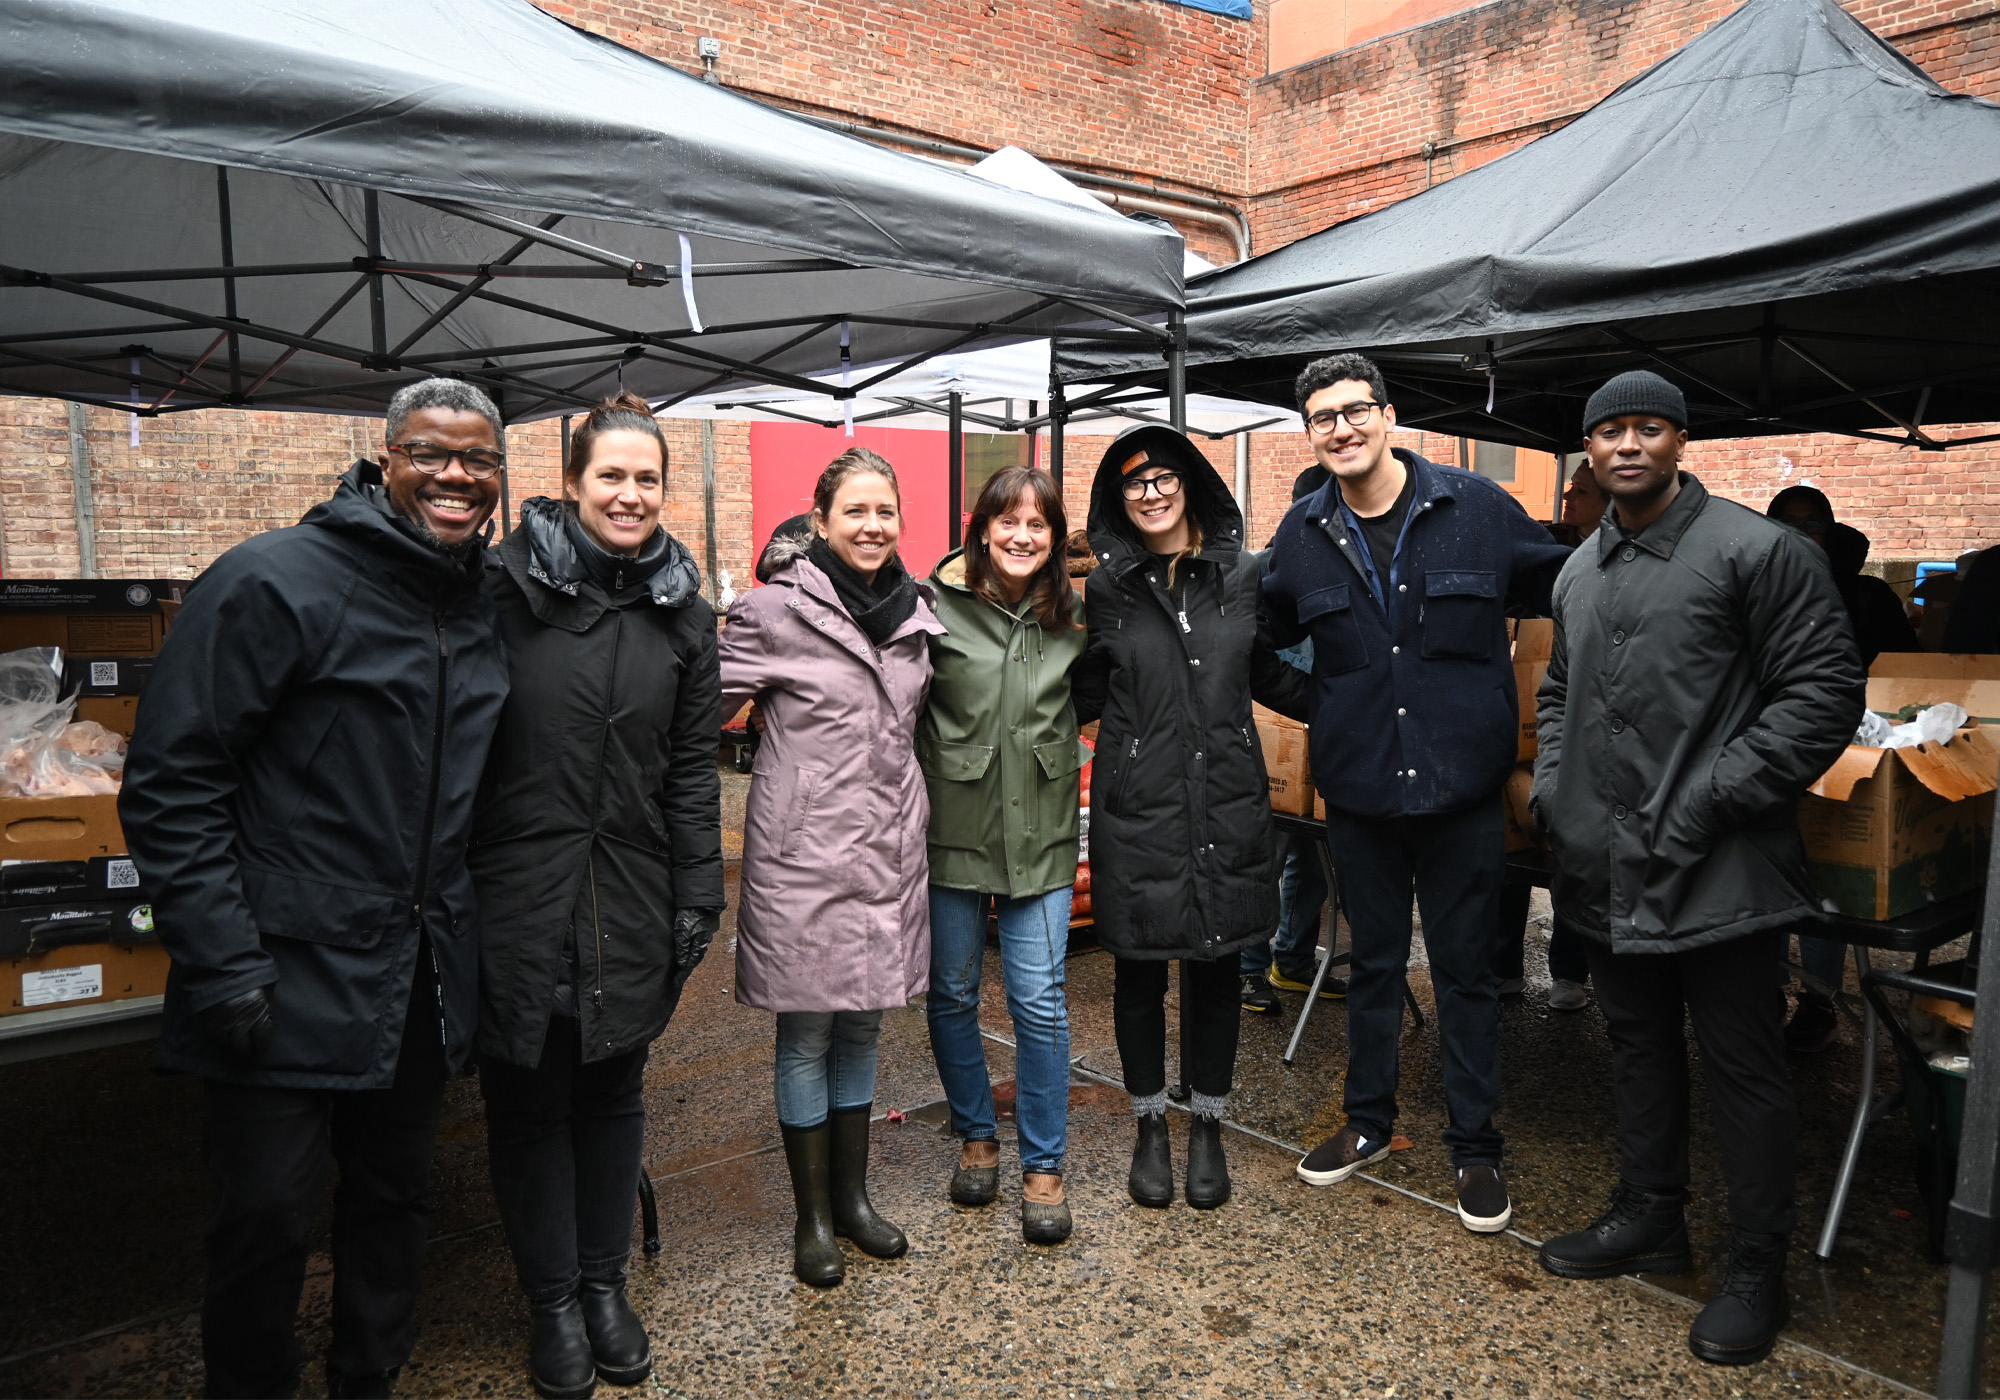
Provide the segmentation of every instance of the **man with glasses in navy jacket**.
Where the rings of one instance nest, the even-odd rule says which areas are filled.
[[[1263,589],[1273,640],[1281,647],[1312,639],[1311,765],[1327,809],[1327,834],[1352,933],[1345,1127],[1302,1159],[1297,1172],[1311,1186],[1335,1185],[1388,1155],[1395,1121],[1403,990],[1412,930],[1412,894],[1419,904],[1436,1001],[1459,1215],[1472,1232],[1499,1232],[1512,1220],[1494,1114],[1501,1085],[1494,962],[1504,853],[1500,793],[1517,757],[1519,712],[1505,627],[1507,611],[1546,614],[1555,576],[1568,553],[1495,482],[1388,445],[1396,419],[1380,369],[1358,354],[1317,359],[1300,374],[1295,390],[1314,455],[1332,479],[1293,505],[1278,529]]]

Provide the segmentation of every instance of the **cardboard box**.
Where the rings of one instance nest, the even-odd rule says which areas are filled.
[[[169,618],[169,604],[177,607],[188,585],[177,581],[114,579],[46,580],[0,580],[0,652],[35,646],[55,646],[77,655],[105,657],[149,656],[159,650]]]
[[[1502,796],[1506,852],[1511,853],[1524,850],[1540,848],[1546,843],[1529,810],[1533,778],[1533,763],[1525,762],[1517,765],[1503,789]]]
[[[101,657],[66,653],[64,660],[64,692],[90,696],[135,696],[141,693],[155,660],[150,656]]]
[[[129,899],[85,900],[18,908],[0,908],[0,958],[34,958],[71,946],[109,944],[130,947],[159,942],[150,902]]]
[[[1512,654],[1520,717],[1520,736],[1517,748],[1517,761],[1532,760],[1538,752],[1536,720],[1536,694],[1545,675],[1552,652],[1553,619],[1521,619],[1515,624]]]
[[[1947,702],[1960,704],[1971,716],[1986,725],[2000,724],[2000,656],[1921,653],[1882,653],[1870,668],[1867,690],[1867,707],[1893,719],[1903,707]]]
[[[1799,823],[1816,891],[1842,914],[1886,920],[1980,886],[1991,834],[1994,789],[2000,786],[2000,749],[1976,723],[1963,728],[1949,744],[1890,750],[1849,747],[1800,801]]]
[[[70,1006],[164,994],[170,962],[166,950],[154,941],[131,946],[103,943],[64,947],[39,956],[0,960],[0,1016],[15,1015],[56,1006]]]
[[[1315,789],[1312,814],[1314,819],[1324,823],[1327,817],[1327,811],[1323,795]]]
[[[0,909],[20,908],[81,901],[141,902],[149,898],[142,888],[135,862],[128,856],[99,856],[86,861],[13,859],[0,866]]]
[[[139,697],[135,695],[97,696],[84,695],[78,699],[74,718],[78,720],[93,720],[130,739],[136,722],[136,711]]]
[[[1312,812],[1314,795],[1310,770],[1307,726],[1256,704],[1253,711],[1266,769],[1273,811],[1305,817]]]
[[[99,856],[123,856],[128,854],[118,816],[116,795],[97,795],[84,797],[0,798],[0,859],[86,861]]]

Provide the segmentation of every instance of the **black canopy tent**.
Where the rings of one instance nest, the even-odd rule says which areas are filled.
[[[1830,0],[1754,0],[1554,133],[1428,191],[1189,284],[1189,388],[1290,406],[1292,378],[1308,359],[1337,350],[1364,350],[1384,367],[1403,426],[1548,450],[1574,449],[1584,398],[1609,375],[1632,367],[1658,368],[1688,390],[1698,438],[1827,431],[1934,448],[1991,435],[1935,436],[1924,425],[2000,421],[2000,105],[1946,91]],[[1156,382],[1159,360],[1115,349],[1068,348],[1061,374],[1068,381]]]
[[[0,392],[64,398],[153,414],[221,406],[374,413],[401,384],[438,372],[486,384],[512,422],[576,411],[618,383],[657,402],[734,385],[780,383],[839,398],[940,350],[1088,325],[1160,347],[1173,340],[1156,322],[1180,304],[1182,241],[1171,230],[1093,214],[828,131],[562,23],[519,0],[180,0],[7,0],[0,4]],[[806,376],[847,368],[852,387],[831,388]]]

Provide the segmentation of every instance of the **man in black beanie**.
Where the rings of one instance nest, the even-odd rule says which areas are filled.
[[[1743,1365],[1767,1356],[1789,1314],[1783,1271],[1794,1206],[1796,1113],[1783,1047],[1783,952],[1790,932],[1820,923],[1794,815],[1797,799],[1847,745],[1863,713],[1865,677],[1826,558],[1803,536],[1707,490],[1679,465],[1689,438],[1683,393],[1658,375],[1639,370],[1615,377],[1590,397],[1583,422],[1589,465],[1612,501],[1598,533],[1568,560],[1554,588],[1554,652],[1541,691],[1532,808],[1550,843],[1556,913],[1586,937],[1590,972],[1611,1041],[1622,1177],[1607,1212],[1584,1230],[1549,1240],[1540,1253],[1547,1270],[1573,1279],[1692,1269],[1683,1208],[1688,1179],[1689,1085],[1683,1018],[1692,1020],[1717,1129],[1734,1237],[1721,1288],[1691,1326],[1690,1348],[1707,1361]]]

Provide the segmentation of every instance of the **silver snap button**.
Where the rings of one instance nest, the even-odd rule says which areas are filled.
[[[1407,709],[1399,706],[1397,713],[1399,717],[1403,717],[1407,715]]]
[[[1400,655],[1400,646],[1392,646],[1391,651],[1393,655]]]
[[[1636,557],[1636,550],[1629,546],[1623,549],[1621,556],[1622,560],[1626,562],[1632,562]]]
[[[1626,632],[1619,630],[1613,633],[1611,639],[1614,645],[1622,645],[1626,638]]]
[[[1627,818],[1627,810],[1622,804],[1614,807],[1613,817],[1621,822]]]

